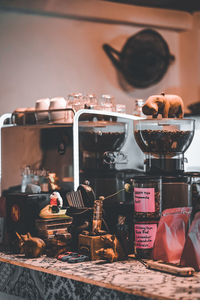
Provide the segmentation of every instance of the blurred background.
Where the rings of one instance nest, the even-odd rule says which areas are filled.
[[[130,114],[133,110],[135,98],[140,98],[146,99],[149,95],[165,92],[179,95],[183,98],[187,112],[187,106],[200,100],[200,5],[194,1],[169,1],[165,0],[159,1],[134,1],[129,0],[113,1],[91,0],[43,0],[27,1],[19,0],[5,1],[1,0],[0,6],[0,114],[11,112],[18,107],[34,107],[36,99],[45,97],[66,96],[71,93],[78,92],[85,94],[92,93],[98,95],[105,93],[113,95],[118,103],[125,103]],[[175,59],[170,64],[164,76],[158,81],[146,87],[138,88],[128,83],[119,71],[115,67],[103,49],[103,44],[107,43],[120,52],[129,38],[144,28],[150,28],[162,35]]]

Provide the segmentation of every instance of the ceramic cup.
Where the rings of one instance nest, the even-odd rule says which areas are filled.
[[[32,125],[36,124],[36,118],[35,109],[34,107],[30,107],[26,109],[25,114],[25,124]]]
[[[49,121],[49,117],[48,112],[50,103],[50,99],[48,98],[44,98],[36,100],[35,106],[36,114],[36,119],[37,123],[48,123]],[[43,111],[45,112],[42,112]]]
[[[19,108],[15,109],[15,110],[12,115],[12,123],[18,125],[25,125],[25,114],[26,108]]]
[[[66,123],[73,123],[74,115],[74,113],[72,109],[73,109],[72,105],[67,105],[68,110],[66,112]]]
[[[66,121],[66,110],[67,103],[65,99],[66,98],[60,97],[55,97],[50,100],[49,113],[50,111],[50,119],[52,123],[65,123]]]

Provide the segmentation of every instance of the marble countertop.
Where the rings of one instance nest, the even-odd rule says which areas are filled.
[[[142,296],[151,299],[185,299],[190,300],[200,299],[200,272],[196,272],[193,277],[181,277],[147,269],[143,264],[136,260],[131,258],[125,261],[121,261],[112,263],[108,263],[101,261],[94,261],[72,264],[60,261],[55,258],[50,258],[45,255],[39,258],[29,259],[25,258],[23,255],[7,254],[4,252],[0,252],[0,262],[8,263],[14,265],[47,273],[77,281],[110,289],[119,291],[131,295]],[[0,268],[0,276],[2,271]]]

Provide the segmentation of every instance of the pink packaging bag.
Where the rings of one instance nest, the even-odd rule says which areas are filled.
[[[181,259],[181,265],[193,267],[196,271],[200,271],[200,211],[195,214],[195,215],[191,225],[189,229],[188,235],[186,240]]]
[[[161,260],[165,262],[172,263],[180,263],[181,255],[183,251],[184,246],[188,229],[190,216],[193,208],[187,207],[181,207],[179,208],[172,208],[164,210],[160,219],[154,244],[152,254],[152,258],[155,260]]]

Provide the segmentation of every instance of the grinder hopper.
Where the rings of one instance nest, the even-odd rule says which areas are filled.
[[[134,120],[134,134],[136,141],[140,148],[145,154],[145,172],[151,174],[164,175],[172,174],[170,175],[180,174],[184,172],[184,153],[188,148],[192,141],[194,133],[195,120],[189,119],[181,119],[166,118],[162,119],[150,119]]]
[[[83,152],[83,162],[84,168],[91,169],[100,169],[105,168],[112,169],[119,158],[124,155],[120,151],[120,150],[124,144],[126,136],[127,128],[127,124],[122,122],[108,121],[101,121],[85,122],[80,122],[79,126],[80,132],[80,145]]]

